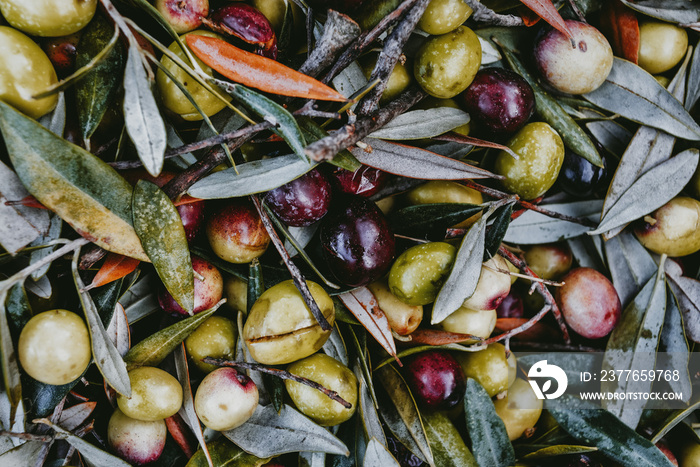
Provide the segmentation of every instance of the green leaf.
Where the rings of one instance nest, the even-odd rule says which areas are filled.
[[[31,318],[33,314],[25,289],[22,283],[16,283],[9,291],[5,302],[8,324],[13,338],[13,342],[16,344],[20,334],[25,325]]]
[[[131,203],[132,188],[114,169],[89,152],[58,137],[5,103],[0,102],[0,127],[13,165],[24,186],[44,205],[55,212],[79,233],[98,245],[110,251],[144,261],[148,259],[132,226]]]
[[[656,273],[658,268],[652,257],[631,232],[623,232],[604,243],[605,257],[609,268],[612,281],[620,299],[623,309],[627,307],[630,302]]]
[[[422,413],[425,424],[426,433],[435,459],[435,465],[441,467],[481,467],[465,444],[457,429],[445,414],[441,412]]]
[[[13,419],[17,408],[22,399],[22,389],[17,355],[15,351],[8,323],[5,303],[8,291],[4,290],[0,290],[0,354],[4,385],[11,407],[11,415],[10,419]]]
[[[370,137],[388,140],[415,140],[425,138],[430,138],[441,135],[458,127],[470,123],[470,118],[469,114],[460,109],[448,107],[440,107],[424,110],[415,110],[404,113],[396,117],[387,124],[369,135]]]
[[[638,434],[609,412],[566,394],[557,400],[556,407],[548,407],[550,413],[564,430],[576,439],[590,445],[595,446],[608,457],[616,461],[624,467],[672,467],[673,465],[663,453],[647,439]]]
[[[139,180],[134,188],[132,206],[134,228],[141,241],[143,247],[163,283],[168,291],[182,308],[192,315],[194,307],[194,273],[185,231],[180,217],[177,210],[167,195],[153,183],[145,180]]]
[[[700,21],[700,9],[695,2],[684,0],[640,0],[636,1],[620,0],[627,6],[645,15],[660,19],[664,21],[675,23],[694,23]]]
[[[365,456],[363,462],[363,467],[400,467],[400,465],[385,445],[383,444],[375,438],[371,438],[366,448]]]
[[[700,407],[700,399],[697,398],[691,402],[689,406],[683,409],[679,409],[671,412],[662,422],[658,424],[651,438],[651,442],[655,444],[659,441],[675,427],[679,424],[691,414]]]
[[[259,467],[268,462],[271,458],[261,459],[247,453],[232,443],[224,440],[219,440],[208,444],[209,451],[214,465],[217,467]],[[203,451],[200,448],[191,458],[185,467],[208,467],[208,462]]]
[[[539,244],[549,242],[555,242],[578,237],[591,230],[591,227],[548,216],[533,210],[529,210],[511,222],[504,238],[506,242],[522,244]],[[595,200],[587,200],[585,201],[576,201],[559,204],[549,204],[545,206],[546,210],[581,218],[587,218],[595,223],[599,219],[603,201]]]
[[[486,233],[484,255],[483,260],[487,261],[497,254],[499,248],[506,234],[510,224],[513,211],[513,204],[508,204],[508,205],[501,207],[494,216],[493,222]]]
[[[433,204],[424,204],[405,207],[391,213],[389,217],[389,221],[394,231],[414,236],[429,233],[444,236],[446,229],[467,219],[477,214],[483,210],[483,206],[461,203],[437,203]]]
[[[598,449],[594,447],[570,445],[555,445],[542,448],[523,456],[522,460],[536,460],[545,459],[558,456],[567,455],[592,453],[597,451]]]
[[[480,467],[509,467],[515,463],[515,453],[507,433],[504,423],[496,412],[493,402],[483,387],[474,379],[468,377],[464,399],[464,410],[466,418],[467,429],[471,443],[473,454]]]
[[[681,311],[675,297],[669,288],[667,295],[666,311],[659,343],[659,351],[656,368],[660,370],[677,371],[679,378],[668,382],[669,388],[673,391],[683,394],[685,403],[689,400],[692,394],[692,384],[689,369],[689,362],[690,356],[688,342],[685,333]]]

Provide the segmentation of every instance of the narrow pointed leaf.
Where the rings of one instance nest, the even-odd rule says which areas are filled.
[[[669,285],[677,301],[683,315],[683,322],[687,338],[695,342],[700,342],[700,281],[690,278],[682,276],[679,268],[671,268],[667,267],[667,276]]]
[[[551,459],[552,457],[564,455],[584,454],[597,452],[597,448],[593,447],[570,445],[556,445],[554,446],[549,446],[530,453],[523,456],[523,460]]]
[[[10,450],[0,455],[0,464],[15,467],[36,467],[36,460],[40,452],[45,444],[37,441],[29,441]]]
[[[49,227],[45,234],[42,235],[33,242],[32,245],[45,245],[60,238],[63,222],[61,218],[56,215],[51,215],[49,223]],[[30,257],[30,264],[34,264],[54,252],[58,245],[54,245],[56,246],[44,248],[31,252]],[[49,263],[33,272],[31,276],[32,279],[37,280],[44,277],[52,264]]]
[[[426,432],[434,455],[436,466],[445,467],[480,467],[476,460],[465,444],[458,430],[446,415],[441,412],[423,412]]]
[[[432,109],[409,111],[398,116],[392,120],[382,128],[369,135],[373,138],[391,140],[412,140],[424,138],[431,138],[445,133],[470,122],[470,118],[469,114],[460,109],[445,107],[441,107]]]
[[[700,21],[700,4],[695,0],[637,0],[633,1],[625,0],[620,0],[627,6],[634,10],[649,16],[673,23],[692,23]]]
[[[396,348],[392,333],[386,317],[384,313],[379,306],[376,299],[370,290],[365,287],[361,287],[337,296],[364,327],[391,356],[396,356]]]
[[[212,461],[216,467],[260,467],[268,462],[271,458],[264,458],[262,459],[247,453],[232,443],[225,440],[217,440],[208,445]],[[208,465],[208,461],[203,451],[199,449],[186,465],[186,467],[204,467]]]
[[[651,438],[651,443],[657,443],[676,426],[689,416],[692,413],[700,407],[700,400],[696,398],[695,400],[691,402],[689,406],[685,408],[672,411],[656,428]]]
[[[553,4],[551,0],[519,0],[525,5],[538,15],[541,18],[563,34],[571,40],[573,40],[573,36],[556,8]]]
[[[88,419],[94,410],[97,404],[96,402],[84,402],[65,409],[62,411],[58,420],[58,424],[65,429],[69,431],[76,429]]]
[[[619,296],[623,309],[627,307],[630,301],[641,291],[644,286],[657,272],[657,266],[650,254],[641,244],[633,234],[628,232],[624,232],[604,243],[606,260],[611,274],[613,284]]]
[[[387,447],[375,438],[371,438],[367,445],[363,462],[363,467],[400,467],[399,463],[387,448]]]
[[[14,348],[13,342],[8,323],[5,303],[7,296],[7,291],[3,289],[0,293],[0,354],[5,391],[10,401],[11,409],[11,417],[13,417],[17,407],[22,399],[22,389],[17,355]]]
[[[102,286],[114,281],[122,278],[134,271],[140,263],[139,260],[125,256],[112,253],[109,253],[104,262],[91,282],[87,287],[89,289]]]
[[[373,438],[377,440],[382,444],[386,444],[386,438],[372,394],[370,392],[364,376],[359,365],[355,365],[354,372],[359,382],[359,394],[358,401],[359,409],[362,419],[365,433],[369,439]]]
[[[678,370],[678,380],[673,379],[667,383],[672,391],[680,393],[684,396],[683,401],[688,402],[692,394],[692,388],[691,377],[689,371],[689,361],[690,357],[689,348],[684,329],[682,315],[676,299],[669,289],[667,297],[666,311],[659,344],[659,354],[657,362],[657,369],[672,371]]]
[[[389,219],[391,225],[394,232],[402,233],[414,236],[424,233],[432,233],[444,235],[446,229],[467,219],[477,214],[483,210],[482,206],[463,203],[439,203],[435,204],[424,204],[405,207],[391,213]]]
[[[688,111],[692,109],[700,97],[700,43],[695,46],[691,60],[688,73],[687,92],[685,99],[685,107]]]

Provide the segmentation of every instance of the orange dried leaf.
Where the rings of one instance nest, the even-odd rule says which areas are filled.
[[[533,26],[538,23],[541,19],[537,14],[527,7],[523,5],[517,8],[518,13],[523,21],[524,25],[527,27]]]
[[[184,205],[196,203],[204,200],[201,200],[203,199],[193,197],[189,195],[185,194],[178,200],[172,203],[176,207]]]
[[[187,44],[197,57],[213,69],[235,82],[266,92],[287,96],[321,100],[344,102],[348,100],[335,90],[317,80],[270,59],[240,49],[221,39],[198,35],[188,35],[186,38]]]
[[[133,258],[120,255],[113,253],[109,253],[106,258],[102,266],[92,281],[91,284],[86,287],[87,290],[107,284],[124,277],[135,270],[141,261]]]
[[[618,0],[614,0],[605,4],[601,17],[600,22],[601,29],[608,39],[616,55],[637,64],[640,41],[639,23],[636,14]]]
[[[550,0],[519,0],[540,17],[571,40],[573,41],[573,36],[556,8]]]

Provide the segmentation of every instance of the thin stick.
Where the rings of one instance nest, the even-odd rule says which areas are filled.
[[[0,436],[7,437],[11,437],[24,440],[31,441],[37,441],[46,443],[54,441],[54,436],[46,435],[38,435],[30,433],[21,433],[8,431],[4,430],[0,430]]]
[[[332,64],[335,57],[341,51],[360,35],[361,30],[358,24],[347,16],[334,10],[330,10],[327,18],[321,38],[317,41],[316,46],[302,65],[298,71],[313,77],[317,76],[319,73]]]
[[[336,392],[326,388],[316,382],[306,378],[295,375],[287,371],[269,367],[259,364],[233,361],[208,357],[201,360],[205,363],[220,366],[225,366],[232,367],[236,369],[242,369],[253,370],[275,376],[279,378],[289,380],[306,385],[319,391],[331,399],[341,404],[346,408],[352,408],[352,404],[346,401]]]
[[[524,25],[522,18],[512,15],[501,15],[486,7],[477,0],[463,0],[474,11],[471,19],[479,23],[497,26],[505,26],[509,27],[522,26]]]
[[[529,320],[516,328],[499,335],[490,338],[483,341],[480,345],[489,345],[503,340],[508,339],[528,330],[543,318],[552,308],[550,304],[545,304],[539,312]]]

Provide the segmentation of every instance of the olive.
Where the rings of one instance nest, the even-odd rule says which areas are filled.
[[[417,402],[428,409],[437,410],[447,410],[456,406],[462,401],[466,388],[466,380],[463,371],[456,359],[447,351],[432,350],[423,352],[409,359],[404,369],[406,380]]]
[[[13,27],[30,35],[46,37],[63,36],[77,32],[89,23],[96,11],[97,0],[0,0],[0,11],[7,22]]]
[[[202,19],[208,15],[209,11],[209,0],[155,0],[155,7],[176,33],[181,34],[194,30],[202,24]]]
[[[470,335],[482,338],[488,338],[495,328],[497,315],[495,310],[476,310],[462,306],[438,324],[440,328],[446,331],[451,332]]]
[[[505,151],[501,151],[496,158],[494,168],[496,173],[505,177],[501,182],[505,189],[525,199],[533,199],[543,195],[552,187],[556,180],[563,162],[565,150],[560,136],[551,126],[542,122],[536,122],[525,125],[510,141],[507,146],[519,156],[517,160]]]
[[[438,35],[447,33],[452,31],[465,22],[471,15],[473,11],[463,0],[431,0],[418,23],[418,27],[427,33],[433,35]]]
[[[140,466],[154,462],[159,459],[165,446],[167,431],[165,420],[144,421],[131,418],[125,415],[117,407],[109,420],[107,430],[108,443],[117,455],[131,464]]]
[[[352,371],[340,362],[324,354],[318,353],[291,364],[286,368],[290,373],[309,379],[334,392],[352,405],[348,409],[338,402],[329,398],[319,391],[306,385],[290,380],[285,380],[285,386],[290,397],[298,409],[304,414],[322,426],[331,426],[339,424],[349,419],[354,413],[356,409],[358,396],[358,381]]]
[[[335,189],[343,193],[351,195],[358,195],[366,198],[370,197],[379,191],[384,185],[388,177],[387,173],[377,169],[363,165],[353,172],[348,170],[336,167],[332,168],[329,173],[329,177]]]
[[[212,316],[205,321],[185,339],[185,346],[187,353],[198,368],[205,373],[209,373],[216,369],[216,366],[202,362],[202,358],[209,357],[227,359],[234,359],[237,334],[236,325],[230,320],[221,316]]]
[[[253,0],[251,4],[267,18],[277,35],[281,33],[288,7],[290,9],[289,0]]]
[[[549,280],[554,280],[558,279],[570,270],[573,262],[573,256],[571,250],[566,243],[551,243],[532,246],[526,249],[524,256],[525,261],[533,272],[542,279]]]
[[[75,69],[75,65],[78,45],[81,35],[80,33],[74,33],[69,35],[50,38],[42,41],[42,48],[51,62],[58,76],[65,77],[71,74]]]
[[[663,441],[658,441],[655,445],[668,459],[674,466],[678,467],[678,461],[676,457],[667,444]]]
[[[481,64],[481,45],[477,36],[472,30],[464,26],[459,27],[448,33],[428,39],[417,53],[414,65],[414,75],[419,85],[430,95],[440,98],[452,98],[466,89],[471,83]]]
[[[412,189],[406,195],[407,200],[410,204],[415,205],[439,203],[458,203],[479,205],[483,203],[483,199],[482,194],[478,191],[453,181],[433,180]],[[467,228],[475,222],[481,217],[481,213],[477,213],[456,225],[455,227],[462,228]]]
[[[508,389],[510,382],[511,366],[509,361],[506,356],[506,349],[501,343],[494,343],[479,351],[473,352],[457,352],[455,356],[463,371],[466,378],[471,378],[479,382],[486,391],[491,398]]]
[[[225,305],[234,311],[236,316],[239,310],[247,314],[248,309],[247,306],[247,282],[235,276],[227,276],[224,281],[224,296],[227,301]]]
[[[580,198],[586,198],[590,196],[598,190],[604,188],[607,177],[607,159],[601,154],[603,161],[603,167],[599,167],[594,165],[582,157],[570,151],[566,151],[563,163],[558,176],[557,182],[559,187],[565,192],[573,196]]]
[[[253,6],[238,2],[232,2],[217,9],[207,18],[201,20],[208,28],[225,36],[231,36],[258,47],[258,52],[262,55],[273,59],[277,59],[277,39],[272,26],[266,17]]]
[[[688,36],[686,30],[674,24],[657,21],[644,21],[639,26],[639,43],[638,64],[647,71],[652,74],[662,73],[676,66],[683,58],[686,52],[688,45]]]
[[[466,109],[477,124],[490,133],[513,133],[523,127],[534,113],[535,109],[535,102],[534,93],[527,81],[518,74],[510,70],[499,68],[488,68],[479,71],[470,85],[460,97]]]
[[[320,240],[324,258],[332,273],[339,282],[351,286],[361,286],[370,283],[383,275],[389,267],[395,252],[395,242],[393,234],[385,217],[375,204],[364,198],[357,196],[349,196],[340,200],[340,207],[326,215],[320,226]]]
[[[120,394],[117,395],[117,404],[120,410],[128,417],[144,421],[151,421],[162,420],[176,414],[182,405],[183,395],[181,384],[172,375],[160,369],[153,367],[144,366],[129,371],[129,376],[131,383],[131,397],[128,398]]]
[[[594,27],[586,23],[566,19],[565,23],[575,40],[575,48],[568,37],[556,29],[552,29],[545,33],[535,42],[534,51],[535,62],[540,73],[547,83],[560,92],[572,94],[584,94],[592,91],[601,86],[612,69],[613,59],[612,48],[603,34]]]
[[[276,216],[289,226],[300,227],[309,225],[321,219],[329,210],[331,199],[331,184],[322,172],[315,169],[306,174],[284,185],[269,191],[265,197],[265,201]]]
[[[656,253],[671,256],[685,256],[700,250],[700,202],[692,198],[680,196],[671,200],[666,204],[637,222],[634,226],[634,233],[641,243],[647,248]]]
[[[206,225],[206,234],[213,251],[221,258],[232,263],[247,263],[260,256],[265,252],[270,242],[270,238],[260,217],[254,206],[249,202],[241,198],[234,198],[216,208],[210,215]]]
[[[509,292],[511,287],[510,274],[508,263],[503,257],[496,255],[482,265],[481,274],[474,292],[470,297],[463,302],[463,307],[471,308],[477,310],[494,310]]]
[[[542,412],[543,403],[542,400],[538,399],[529,383],[522,379],[518,378],[508,390],[507,396],[494,402],[495,409],[497,414],[503,421],[510,440],[512,441],[520,438],[523,434],[532,429],[537,422]]]
[[[678,457],[680,467],[700,467],[700,444],[696,440],[692,440],[683,446],[680,451]]]
[[[253,358],[258,362],[271,365],[289,363],[307,357],[320,349],[330,336],[331,330],[323,331],[315,319],[292,280],[288,280],[275,285],[264,292],[252,306],[243,330],[243,338]],[[310,291],[323,314],[331,325],[335,322],[334,302],[321,286],[311,281],[306,281]]]
[[[258,406],[259,396],[257,385],[247,376],[231,368],[218,368],[206,376],[201,382],[195,394],[194,404],[197,415],[204,425],[213,430],[220,431],[228,431],[245,423],[253,414]]]
[[[230,101],[231,97],[221,91],[218,98],[198,83],[181,68],[164,55],[161,60],[162,66],[171,72],[173,76],[183,84],[197,103],[202,111],[208,116],[214,115],[226,106],[225,102]],[[184,120],[193,121],[203,120],[202,116],[175,83],[161,69],[156,74],[156,84],[164,106],[171,111],[181,116]],[[189,60],[176,41],[169,46],[170,51],[187,64]],[[213,76],[213,70],[196,57],[195,58],[200,68],[209,76]],[[206,31],[195,31],[188,34],[197,34],[212,37],[221,37],[213,33]],[[183,35],[182,42],[186,42]]]
[[[422,320],[423,314],[423,307],[419,305],[417,306],[412,306],[405,303],[392,294],[385,280],[380,280],[367,285],[377,300],[379,307],[384,313],[392,330],[400,335],[407,335],[411,333],[418,327]]]
[[[402,92],[406,90],[413,80],[412,76],[405,66],[401,62],[397,62],[386,83],[386,87],[380,99],[381,104],[387,103],[399,96]],[[371,54],[362,58],[360,62],[365,78],[370,79],[372,72],[375,68],[378,57],[378,54]]]
[[[511,289],[507,296],[503,299],[496,309],[498,319],[499,318],[524,318],[524,302],[520,293],[515,290]]]
[[[392,266],[389,275],[388,284],[392,294],[405,303],[411,305],[425,305],[433,302],[450,271],[456,255],[456,247],[444,242],[432,242],[413,246],[402,253],[396,260]]]
[[[90,363],[91,359],[91,346],[89,332],[83,320],[75,313],[61,309],[56,309],[37,314],[28,321],[20,333],[17,350],[20,363],[27,374],[38,381],[52,385],[63,385],[75,380],[82,375]]]
[[[601,338],[609,334],[615,327],[619,321],[621,314],[621,304],[617,293],[611,282],[602,274],[594,269],[581,267],[574,269],[562,278],[563,285],[557,288],[556,301],[568,326],[582,336],[591,339]]]
[[[191,261],[194,270],[203,280],[198,277],[194,278],[194,306],[193,313],[197,313],[211,308],[221,300],[223,292],[223,279],[221,274],[217,268],[210,263],[196,256],[192,256]],[[173,296],[163,287],[158,296],[158,300],[161,307],[164,311],[176,317],[183,317],[188,316],[187,311],[180,306],[175,300]]]
[[[57,94],[41,99],[33,99],[32,96],[46,89],[57,82],[57,76],[51,62],[42,49],[26,35],[12,28],[5,26],[0,26],[0,49],[4,51],[0,55],[0,100],[6,102],[32,118],[39,118],[53,109],[57,102]]]

